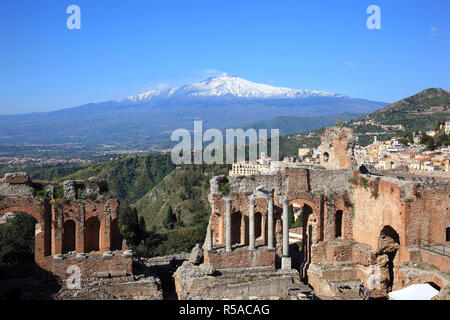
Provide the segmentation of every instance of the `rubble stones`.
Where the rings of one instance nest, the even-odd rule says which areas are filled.
[[[17,172],[15,173],[6,173],[4,179],[4,180],[6,183],[15,184],[26,184],[30,182],[30,178],[28,174],[25,172]]]
[[[190,262],[195,265],[199,265],[202,262],[203,258],[203,251],[202,247],[198,244],[196,244],[191,253],[189,257],[189,262]]]
[[[212,265],[208,264],[201,264],[199,267],[200,271],[202,272],[204,276],[210,276],[214,275],[215,271],[215,269]]]

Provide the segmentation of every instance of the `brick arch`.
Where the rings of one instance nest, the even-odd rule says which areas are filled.
[[[0,210],[0,215],[2,215],[8,212],[24,212],[29,214],[40,224],[44,222],[43,220],[44,220],[42,216],[35,211],[35,210],[28,207],[18,206],[11,206]]]
[[[303,205],[305,204],[312,208],[313,212],[314,215],[315,213],[317,218],[317,213],[319,212],[318,208],[312,201],[300,198],[295,198],[293,199],[288,201],[289,205],[293,205],[294,203]]]
[[[35,244],[34,251],[34,258],[37,272],[44,270],[49,270],[51,267],[51,261],[47,258],[52,255],[51,230],[51,216],[48,212],[47,203],[39,203],[30,199],[23,199],[5,198],[0,203],[0,216],[8,212],[23,212],[28,214],[36,220],[36,226],[34,240]]]

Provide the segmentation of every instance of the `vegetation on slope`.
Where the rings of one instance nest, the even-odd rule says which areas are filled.
[[[400,135],[405,132],[414,132],[432,130],[439,121],[450,118],[450,113],[447,111],[430,109],[431,107],[438,106],[446,107],[450,105],[450,92],[439,88],[430,88],[410,97],[403,99],[375,112],[370,114],[364,118],[355,120],[346,125],[354,129],[355,133],[360,137],[359,144],[366,145],[372,142],[373,137],[366,133],[377,133],[379,140],[385,140]],[[403,125],[403,130],[392,128],[390,129],[382,128],[381,125]],[[368,120],[376,124],[368,124]]]
[[[0,265],[7,264],[23,264],[32,263],[34,260],[34,248],[35,226],[36,220],[30,215],[26,213],[18,212],[14,218],[4,224],[0,224]]]
[[[110,190],[115,193],[120,200],[126,200],[131,203],[133,203],[138,200],[160,182],[169,173],[175,169],[175,165],[171,162],[170,154],[154,154],[150,155],[142,155],[130,156],[104,161],[98,162],[87,168],[61,178],[65,180],[70,179],[87,179],[93,176],[104,179],[108,182]]]

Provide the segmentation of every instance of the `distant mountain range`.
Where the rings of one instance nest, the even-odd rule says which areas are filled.
[[[353,98],[344,95],[310,90],[299,90],[277,87],[256,83],[237,77],[220,74],[199,83],[163,90],[154,90],[118,100],[89,104],[47,113],[0,116],[0,143],[27,144],[71,143],[90,144],[112,144],[132,146],[170,145],[170,133],[177,128],[185,128],[192,131],[194,120],[203,120],[205,128],[238,128],[247,124],[282,116],[296,116],[307,117],[327,116],[345,113],[358,114],[367,114],[386,106],[386,103]]]

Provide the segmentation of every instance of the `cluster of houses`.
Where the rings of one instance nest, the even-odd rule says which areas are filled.
[[[445,147],[432,151],[424,151],[425,147],[420,145],[411,146],[407,148],[398,142],[396,138],[385,141],[377,141],[376,136],[373,143],[365,147],[359,146],[355,147],[355,155],[356,159],[359,164],[366,164],[373,165],[380,170],[388,170],[402,168],[407,168],[410,172],[450,172],[450,147]]]
[[[3,224],[7,222],[15,217],[15,212],[8,212],[2,215],[0,215],[0,224]]]
[[[433,151],[425,151],[425,146],[420,145],[420,135],[414,135],[414,145],[406,146],[399,142],[399,139],[395,138],[385,141],[378,141],[375,135],[373,143],[367,146],[356,145],[354,152],[358,165],[366,164],[374,166],[380,170],[389,170],[403,168],[413,172],[439,172],[450,173],[450,146],[441,148]],[[247,176],[263,174],[272,174],[277,171],[282,167],[316,167],[320,165],[320,151],[317,149],[305,148],[299,148],[297,157],[287,157],[280,161],[274,161],[262,153],[260,159],[253,163],[244,161],[233,164],[229,174],[231,176]],[[442,128],[446,134],[450,134],[450,120],[447,120]],[[437,132],[429,131],[426,135],[434,136]]]

